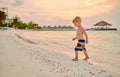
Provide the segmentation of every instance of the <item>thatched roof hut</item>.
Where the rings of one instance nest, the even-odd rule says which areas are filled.
[[[102,20],[102,21],[99,22],[93,25],[94,27],[95,25],[95,29],[107,29],[111,26],[113,25],[109,23],[107,23],[107,22]]]
[[[117,28],[112,28],[112,26],[111,28],[112,24],[106,22],[102,20],[102,21],[99,22],[93,25],[94,27],[95,28],[86,29],[89,30],[95,30],[100,31],[113,30],[117,30]]]
[[[102,20],[102,21],[99,22],[93,25],[94,26],[112,26],[112,24],[110,24]]]

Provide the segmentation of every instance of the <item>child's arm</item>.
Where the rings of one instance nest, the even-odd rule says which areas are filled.
[[[73,41],[77,39],[76,37],[72,39]]]
[[[76,34],[76,35],[77,36],[72,39],[73,41],[77,39],[78,34],[78,30]]]
[[[88,36],[84,28],[83,30],[83,34],[84,34],[86,39],[86,43],[88,43]]]

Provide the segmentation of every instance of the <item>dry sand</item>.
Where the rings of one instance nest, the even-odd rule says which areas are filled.
[[[64,50],[64,47],[63,47],[58,44],[56,46],[56,43],[50,40],[47,43],[46,40],[45,41],[44,36],[49,36],[45,34],[37,34],[42,36],[36,40],[38,41],[33,40],[33,38],[37,38],[31,35],[35,35],[30,33],[32,31],[16,30],[3,30],[1,31],[0,32],[0,77],[119,77],[120,75],[118,75],[111,71],[101,67],[100,65],[91,61],[82,61],[82,60],[74,62],[72,61],[71,60],[74,54],[74,52],[70,52],[66,50]],[[26,32],[30,34],[28,34],[28,36],[23,34]],[[63,51],[65,52],[60,52]],[[30,38],[32,37],[32,39]]]

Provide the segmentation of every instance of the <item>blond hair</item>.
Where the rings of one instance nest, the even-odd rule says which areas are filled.
[[[78,16],[76,16],[73,20],[72,22],[75,23],[73,22],[77,22],[81,23],[81,18]]]

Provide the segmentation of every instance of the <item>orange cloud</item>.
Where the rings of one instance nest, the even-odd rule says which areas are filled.
[[[68,0],[58,0],[60,1],[56,0],[38,0],[32,1],[28,0],[29,2],[28,7],[31,7],[31,11],[33,7],[34,9],[39,8],[36,10],[40,15],[53,16],[57,16],[67,19],[72,18],[77,15],[81,16],[82,17],[87,17],[100,15],[105,13],[109,13],[110,12],[116,7],[118,0],[113,0],[115,1],[111,0],[70,0],[72,1]],[[26,0],[26,4],[28,3]]]

